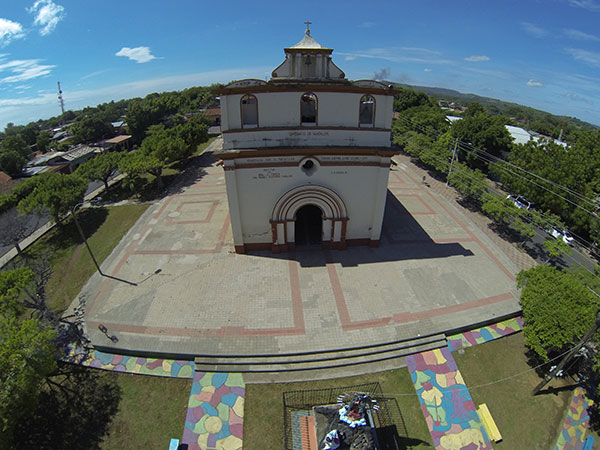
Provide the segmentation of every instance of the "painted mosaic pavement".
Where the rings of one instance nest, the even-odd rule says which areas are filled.
[[[563,450],[582,449],[585,441],[585,436],[589,423],[589,419],[588,408],[593,402],[585,397],[585,392],[582,388],[577,387],[574,392],[567,414],[563,423],[563,427],[556,443],[555,450]]]
[[[492,446],[478,415],[473,401],[449,349],[442,348],[406,357],[406,361],[429,429],[435,446],[436,450],[465,449],[473,450],[480,449],[491,450]]]
[[[448,346],[451,351],[455,351],[459,349],[473,346],[487,342],[521,331],[524,325],[523,319],[520,317],[516,317],[498,323],[447,337]]]
[[[127,356],[101,352],[96,350],[84,351],[73,348],[68,348],[67,353],[63,360],[70,363],[83,365],[89,367],[120,372],[167,377],[180,378],[192,378],[194,371],[194,361],[159,359]]]
[[[243,427],[243,416],[245,392],[245,386],[242,375],[238,373],[210,373],[196,372],[188,404],[188,408],[182,442],[188,445],[188,450],[210,450],[214,449],[225,450],[235,450],[242,449]]]

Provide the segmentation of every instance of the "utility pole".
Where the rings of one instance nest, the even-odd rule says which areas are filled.
[[[455,160],[456,153],[458,142],[458,138],[456,138],[455,145],[453,151],[452,157],[449,170],[447,176],[447,181],[446,186],[449,186],[449,183],[448,178],[452,170],[454,160]]]
[[[82,228],[76,216],[76,211],[75,213],[76,208],[82,205],[82,203],[76,205],[71,209],[71,213],[77,229],[96,267],[98,272],[102,277],[104,274],[101,269],[89,245]]]
[[[58,88],[58,98],[61,109],[62,116],[64,116],[65,111],[64,108],[64,100],[62,96],[62,92],[61,88],[60,81],[57,82]]]
[[[552,370],[545,375],[543,380],[538,384],[532,392],[532,395],[536,395],[556,374],[560,372],[575,355],[594,335],[600,327],[600,308],[596,312],[596,316],[594,324],[592,326],[579,342],[576,346],[575,346],[565,355],[560,363]],[[598,295],[594,291],[591,291]]]

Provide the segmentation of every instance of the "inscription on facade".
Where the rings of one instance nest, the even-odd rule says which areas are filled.
[[[271,168],[264,168],[254,176],[252,178],[256,180],[281,179],[279,178],[291,178],[292,176],[291,174],[281,173],[277,169]]]
[[[287,134],[292,137],[305,136],[329,136],[329,132],[327,131],[291,131]]]

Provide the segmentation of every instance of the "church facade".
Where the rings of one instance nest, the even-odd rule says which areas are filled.
[[[393,110],[393,89],[379,82],[370,80],[349,81],[342,70],[333,63],[331,56],[333,50],[322,46],[312,38],[308,26],[303,39],[293,47],[285,48],[285,61],[273,71],[270,81],[251,79],[232,82],[220,89],[223,148],[217,155],[223,160],[232,231],[236,253],[256,250],[289,251],[301,246],[318,246],[342,250],[349,245],[378,245],[382,226],[391,158],[394,153],[391,148],[391,126]]]

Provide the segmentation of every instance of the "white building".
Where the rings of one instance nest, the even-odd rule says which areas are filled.
[[[348,245],[378,245],[382,226],[391,157],[391,129],[394,91],[389,87],[373,80],[349,81],[331,59],[332,49],[323,47],[312,38],[308,26],[305,35],[297,45],[285,49],[285,61],[273,71],[269,82],[252,79],[233,82],[220,90],[222,118],[223,149],[218,155],[223,160],[233,236],[236,252],[268,249],[275,252],[292,250],[301,245],[321,245],[327,248],[343,249]]]

